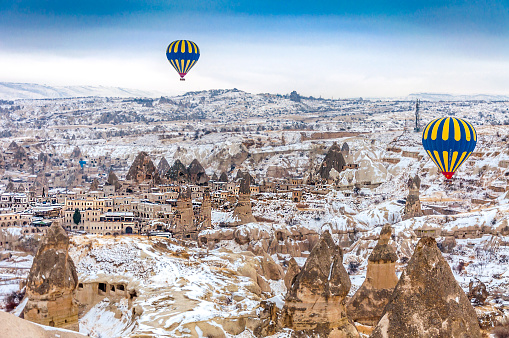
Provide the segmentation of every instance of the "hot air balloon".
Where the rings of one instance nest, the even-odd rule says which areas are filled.
[[[181,78],[180,81],[185,81],[184,77],[189,71],[196,63],[200,56],[200,52],[198,46],[194,42],[187,40],[176,40],[171,43],[168,47],[166,51],[166,55],[168,60],[175,69],[179,74]]]
[[[453,117],[445,117],[434,120],[426,125],[422,135],[422,143],[424,148],[429,156],[442,173],[447,179],[451,179],[454,174],[461,164],[465,162],[474,150],[477,142],[477,136],[474,127],[468,122],[462,119]]]

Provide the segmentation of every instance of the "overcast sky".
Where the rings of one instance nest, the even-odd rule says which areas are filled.
[[[15,82],[30,82],[54,85],[102,85],[154,90],[171,95],[193,90],[224,88],[236,88],[255,93],[286,93],[295,90],[304,95],[340,98],[351,97],[396,97],[421,92],[464,94],[509,94],[509,1],[410,1],[406,0],[306,1],[271,0],[255,1],[242,0],[194,1],[188,0],[166,1],[138,1],[0,0],[0,81]],[[200,60],[183,82],[165,58],[166,45],[177,39],[189,39],[198,44],[201,52]]]

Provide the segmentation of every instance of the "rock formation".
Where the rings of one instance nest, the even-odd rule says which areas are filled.
[[[418,175],[414,177],[409,179],[407,184],[409,191],[409,193],[407,197],[405,206],[403,219],[408,219],[410,218],[422,216],[421,204],[419,199],[420,179]]]
[[[284,282],[287,289],[288,291],[292,285],[295,276],[299,274],[301,270],[295,259],[295,258],[292,257],[289,262],[288,264],[288,268],[284,278]]]
[[[174,163],[170,168],[166,174],[166,177],[175,182],[186,182],[188,179],[188,173],[186,167],[183,165],[181,161],[177,159]]]
[[[19,147],[19,145],[14,141],[12,141],[9,145],[7,149],[7,151],[15,152]]]
[[[449,237],[445,237],[440,243],[437,243],[438,246],[442,253],[451,253],[456,246],[456,241],[454,237],[452,236],[447,236]]]
[[[92,183],[90,187],[90,191],[98,191],[99,187],[99,182],[97,178],[95,178]]]
[[[26,287],[26,294],[28,301],[24,309],[24,318],[33,322],[49,326],[58,327],[78,331],[78,307],[74,299],[74,293],[78,282],[78,278],[75,266],[68,253],[69,245],[69,239],[63,228],[59,224],[54,224],[48,230],[39,247],[28,277]]]
[[[236,177],[240,177],[240,186],[238,199],[234,209],[233,217],[237,219],[236,225],[239,225],[257,221],[256,220],[252,213],[250,194],[250,189],[251,175],[248,173],[243,173],[239,170]]]
[[[163,158],[159,161],[157,168],[157,170],[160,176],[162,177],[167,173],[170,168],[170,166],[165,157],[161,157]]]
[[[247,250],[252,252],[257,255],[261,255],[265,252],[271,255],[276,254],[280,254],[289,255],[293,257],[302,257],[304,252],[310,252],[319,240],[319,235],[313,230],[298,226],[290,229],[281,229],[277,230],[273,233],[267,229],[260,228],[259,226],[246,225],[242,225],[232,229],[218,229],[200,233],[199,240],[200,244],[208,246],[211,250],[218,243],[224,240],[233,240],[240,245],[248,245]]]
[[[345,298],[351,286],[349,276],[342,264],[343,254],[341,248],[334,243],[329,232],[325,231],[316,245],[312,250],[301,271],[293,278],[293,283],[287,293],[283,310],[283,326],[293,329],[297,336],[344,337],[360,337],[355,327],[348,319],[346,313]]]
[[[71,159],[75,160],[80,159],[81,153],[81,152],[80,148],[76,146],[73,150],[70,156],[71,156]]]
[[[340,148],[335,142],[330,148],[327,153],[319,169],[319,173],[320,177],[324,180],[328,180],[331,169],[335,169],[338,173],[341,172],[343,167],[346,163]]]
[[[5,192],[13,192],[15,188],[13,183],[9,177],[9,181],[5,189]]]
[[[290,176],[290,174],[287,168],[280,166],[274,165],[267,167],[267,172],[266,176],[268,177],[279,178],[286,178]]]
[[[250,186],[252,181],[252,177],[248,172],[244,173],[240,170],[237,172],[237,176],[236,180],[238,180],[240,184],[239,190],[239,194],[250,194]]]
[[[473,303],[477,305],[484,305],[485,302],[489,294],[487,290],[486,286],[483,282],[476,278],[474,279],[476,280],[471,280],[469,284],[469,291],[467,296],[471,301]]]
[[[255,181],[254,178],[250,175],[248,171],[244,172],[242,170],[238,170],[236,176],[235,180],[238,181],[243,180],[243,178],[248,185],[249,186]],[[241,184],[242,186],[242,183]]]
[[[458,337],[481,338],[481,333],[476,314],[467,297],[456,281],[448,264],[443,257],[434,239],[429,237],[423,237],[418,243],[413,255],[401,277],[381,318],[371,336],[373,338],[398,337]]]
[[[108,185],[112,185],[115,186],[115,191],[117,191],[120,189],[121,185],[118,178],[114,172],[112,171],[110,171],[108,175],[107,182]]]
[[[55,328],[49,328],[34,324],[26,320],[24,320],[12,314],[6,312],[0,311],[0,323],[8,323],[8,325],[0,325],[1,327],[0,337],[13,337],[48,338],[53,338],[57,337],[62,338],[86,338],[87,336],[75,332],[71,332],[63,329]]]
[[[212,211],[211,202],[211,198],[210,191],[207,187],[203,194],[202,204],[200,210],[199,218],[200,226],[200,230],[211,228],[211,209]]]
[[[148,180],[153,180],[157,183],[160,179],[160,178],[156,168],[152,161],[146,152],[140,152],[135,159],[130,168],[126,177],[127,180],[132,180],[138,183]]]
[[[348,317],[354,321],[367,325],[374,326],[380,319],[385,306],[388,302],[391,295],[398,281],[395,270],[395,263],[398,257],[394,248],[388,244],[391,237],[392,231],[390,225],[386,225],[382,229],[379,240],[368,259],[366,278],[362,285],[349,302],[347,306]]]
[[[343,144],[341,148],[341,153],[345,156],[349,155],[349,150],[350,152],[349,146],[346,142],[344,143]]]
[[[178,196],[177,203],[174,213],[175,213],[173,224],[173,233],[176,238],[188,238],[197,239],[197,235],[198,231],[197,227],[194,221],[194,214],[193,209],[190,189],[185,189],[180,192]]]
[[[201,185],[206,185],[209,180],[209,178],[205,171],[203,167],[197,159],[194,159],[191,163],[187,169],[188,177],[190,182],[194,184]]]
[[[5,172],[6,165],[4,155],[2,154],[0,154],[0,175],[3,175]]]
[[[222,172],[219,178],[219,182],[226,182],[227,184],[228,180],[228,177],[226,173],[227,172]]]

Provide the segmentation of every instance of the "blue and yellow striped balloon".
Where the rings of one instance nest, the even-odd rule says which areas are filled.
[[[454,174],[461,164],[465,162],[474,150],[477,142],[477,136],[474,127],[468,122],[462,119],[453,117],[446,117],[435,119],[426,126],[423,132],[422,139],[423,146],[429,156],[442,173],[447,179],[451,179]]]
[[[171,43],[168,47],[166,51],[166,55],[169,62],[175,69],[179,74],[181,78],[180,81],[185,81],[184,77],[189,71],[196,63],[200,56],[200,52],[198,46],[194,42],[187,40],[176,40]]]

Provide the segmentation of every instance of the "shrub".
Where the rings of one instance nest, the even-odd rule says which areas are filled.
[[[15,309],[20,303],[24,297],[25,295],[25,290],[21,290],[23,291],[14,291],[6,297],[5,302],[5,309],[8,313],[9,312]]]
[[[353,274],[357,272],[360,265],[360,263],[354,261],[350,261],[348,265],[348,274]]]

